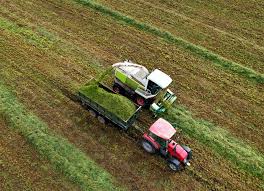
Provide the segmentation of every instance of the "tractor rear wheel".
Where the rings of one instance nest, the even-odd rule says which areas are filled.
[[[156,152],[156,150],[154,146],[148,141],[147,140],[143,140],[141,144],[145,151],[152,154]]]

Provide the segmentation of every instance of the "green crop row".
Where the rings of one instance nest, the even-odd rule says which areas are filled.
[[[183,107],[177,106],[169,111],[168,115],[164,115],[164,118],[174,123],[173,124],[177,127],[183,131],[188,136],[197,140],[207,146],[211,148],[212,150],[228,159],[234,164],[241,169],[250,174],[264,181],[264,155],[253,148],[249,145],[234,137],[226,130],[216,126],[211,123],[201,120],[194,119],[191,114]]]
[[[195,54],[204,58],[205,59],[210,61],[218,66],[231,71],[254,81],[258,83],[264,83],[264,75],[257,72],[252,69],[248,68],[230,60],[226,59],[221,56],[214,53],[204,48],[205,47],[198,46],[183,39],[179,37],[176,37],[170,33],[166,31],[161,30],[146,23],[140,22],[135,19],[122,14],[122,13],[113,10],[105,6],[99,4],[93,1],[87,0],[74,0],[81,4],[91,8],[104,14],[110,16],[116,20],[120,21],[128,25],[157,36],[167,41],[183,48]]]
[[[27,112],[27,111],[21,103],[19,103],[15,96],[4,85],[0,83],[0,112],[9,123],[9,127],[13,127],[16,131],[20,133],[35,147],[38,152],[46,157],[56,169],[62,172],[72,181],[80,186],[84,190],[121,190],[115,186],[113,182],[113,177],[104,170],[96,165],[97,164],[82,152],[70,143],[65,139],[55,134],[49,130],[48,126],[37,117],[31,113]]]
[[[17,25],[12,22],[11,22],[8,20],[0,17],[0,29],[8,30],[10,32],[14,34],[19,34],[17,35],[23,36],[26,41],[36,46],[38,46],[42,48],[50,48],[54,44],[53,40],[51,36],[43,35],[38,35],[33,31],[22,26]]]

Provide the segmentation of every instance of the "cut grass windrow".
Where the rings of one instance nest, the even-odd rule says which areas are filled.
[[[38,152],[47,158],[56,169],[62,172],[72,181],[78,185],[84,190],[121,190],[114,185],[113,177],[97,165],[94,161],[90,159],[82,152],[65,139],[51,132],[46,124],[37,117],[31,113],[27,112],[23,105],[17,100],[13,93],[0,82],[0,114],[9,122],[9,126],[13,128],[20,133],[35,147]]]
[[[163,117],[170,121],[175,123],[172,123],[180,129],[187,135],[197,140],[205,145],[209,147],[214,151],[229,160],[239,168],[252,175],[264,181],[264,155],[253,148],[249,145],[234,137],[227,131],[219,127],[215,126],[211,123],[201,120],[194,119],[191,114],[183,107],[178,106],[169,110],[169,114]]]
[[[188,50],[194,54],[202,57],[207,60],[209,60],[213,63],[227,70],[229,70],[235,73],[245,77],[245,78],[250,79],[258,83],[264,83],[264,75],[257,72],[247,67],[243,66],[238,63],[234,62],[212,52],[203,47],[198,46],[179,37],[176,37],[170,33],[166,31],[161,30],[155,27],[145,23],[138,21],[131,17],[122,14],[122,13],[113,10],[105,6],[99,4],[93,1],[87,0],[74,0],[77,2],[85,6],[89,7],[106,15],[110,16],[116,20],[124,23],[128,25],[136,28],[139,30],[144,31],[157,36],[169,42]]]
[[[38,46],[41,48],[50,48],[53,46],[54,42],[53,42],[54,40],[52,36],[44,35],[41,36],[36,34],[36,33],[31,30],[26,28],[27,27],[20,26],[13,23],[6,19],[0,17],[0,29],[4,29],[14,34],[17,34],[24,37],[25,41],[26,41],[36,46]]]

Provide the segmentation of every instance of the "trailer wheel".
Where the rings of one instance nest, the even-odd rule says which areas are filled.
[[[86,105],[84,101],[82,99],[81,104],[84,108]]]
[[[101,124],[105,124],[106,122],[105,118],[99,115],[97,118],[98,120]]]
[[[97,113],[93,110],[91,109],[90,108],[89,113],[92,117],[96,117],[97,115]]]

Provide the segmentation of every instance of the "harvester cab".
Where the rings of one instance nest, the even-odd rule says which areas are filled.
[[[138,105],[145,106],[150,106],[151,110],[156,114],[164,112],[166,110],[166,106],[172,104],[176,100],[176,96],[172,92],[166,88],[171,84],[172,80],[168,75],[158,69],[156,69],[150,72],[143,66],[133,63],[130,61],[125,61],[112,65],[114,69],[115,77],[113,88],[115,92],[123,94],[133,98]]]
[[[168,164],[170,168],[174,171],[178,171],[182,169],[183,167],[188,166],[190,165],[189,161],[191,160],[192,156],[192,152],[190,148],[186,146],[182,146],[177,143],[173,140],[171,139],[172,137],[176,132],[175,128],[167,121],[161,118],[159,118],[155,123],[150,126],[149,131],[150,132],[143,134],[142,146],[144,150],[150,153],[154,153],[158,152],[162,155],[167,158]]]

